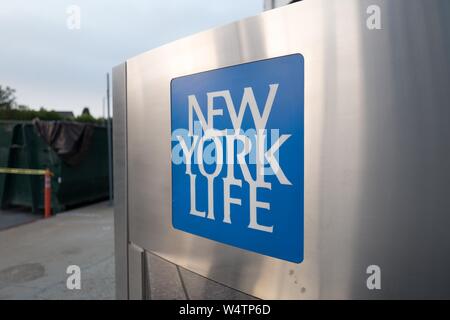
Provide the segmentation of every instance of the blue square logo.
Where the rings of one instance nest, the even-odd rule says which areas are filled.
[[[296,263],[303,262],[304,232],[304,60],[301,54],[293,54],[204,72],[173,79],[171,83],[172,177],[172,224],[176,229],[246,250]]]

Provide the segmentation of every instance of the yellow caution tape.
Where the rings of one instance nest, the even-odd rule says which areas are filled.
[[[0,168],[0,173],[13,174],[35,175],[45,175],[47,171],[48,170],[30,169],[10,168]]]

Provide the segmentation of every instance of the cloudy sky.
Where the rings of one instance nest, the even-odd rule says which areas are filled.
[[[105,92],[105,74],[114,66],[135,55],[185,36],[204,30],[260,13],[263,6],[263,0],[85,0],[81,1],[51,0],[32,1],[28,0],[16,0],[12,1],[0,0],[0,85],[16,89],[17,102],[35,108],[43,107],[64,111],[70,110],[79,115],[83,107],[88,106],[95,116],[102,116],[102,103]],[[77,5],[81,11],[80,29],[68,29],[67,24],[70,14],[66,12],[71,5]]]

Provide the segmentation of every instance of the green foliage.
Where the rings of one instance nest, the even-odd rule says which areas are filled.
[[[0,85],[0,120],[15,121],[30,121],[36,118],[46,121],[63,121],[61,120],[96,124],[103,125],[107,122],[102,118],[94,118],[90,113],[88,107],[85,107],[82,114],[74,119],[72,118],[65,118],[57,112],[52,110],[49,111],[43,108],[39,110],[31,110],[27,105],[16,105],[14,96],[15,90],[8,87],[4,88]]]
[[[4,88],[0,85],[0,110],[6,109],[10,109],[14,106],[15,102],[15,95],[14,97],[15,90],[9,87]]]
[[[100,125],[105,123],[105,120],[101,118],[95,118],[91,115],[88,107],[84,107],[81,115],[76,117],[75,118],[74,120],[78,122],[89,123],[98,124]]]
[[[82,115],[90,115],[90,111],[88,107],[84,107],[82,111]]]
[[[57,112],[53,111],[48,111],[42,108],[39,111],[22,108],[20,109],[0,109],[0,120],[5,120],[26,121],[30,121],[38,117],[40,120],[64,120]]]
[[[0,109],[0,120],[17,121],[31,121],[36,118],[46,121],[63,121],[61,120],[69,121],[73,121],[85,123],[89,123],[102,125],[106,123],[106,120],[102,118],[95,118],[89,114],[83,114],[72,119],[64,118],[58,113],[53,110],[49,111],[42,108],[38,111],[25,108],[22,105],[21,108],[13,109]]]
[[[97,119],[93,117],[93,116],[88,113],[85,113],[81,115],[76,117],[74,121],[86,123],[103,124],[103,120],[101,119]]]

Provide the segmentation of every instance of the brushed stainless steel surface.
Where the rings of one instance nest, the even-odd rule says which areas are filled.
[[[114,68],[112,73],[113,93],[113,154],[114,178],[114,198],[115,200],[114,213],[115,253],[116,299],[128,299],[128,221],[127,216],[128,212],[127,208],[128,204],[127,199],[127,143],[126,139],[127,133],[126,118],[126,64],[124,63]]]
[[[128,246],[128,256],[129,282],[128,280],[129,288],[128,287],[129,295],[129,300],[141,300],[145,299],[146,295],[146,279],[145,281],[146,274],[144,273],[145,269],[145,251],[141,248],[131,243]]]
[[[283,6],[287,5],[291,3],[291,0],[264,0],[263,6],[264,10],[269,10]],[[303,0],[299,0],[301,1]]]
[[[141,247],[187,269],[257,297],[306,299],[319,298],[450,298],[450,102],[450,0],[306,0],[299,3],[266,12],[258,16],[188,37],[127,60],[128,186],[129,240]],[[172,229],[171,221],[170,120],[170,82],[172,78],[217,68],[300,52],[305,58],[305,258],[301,264],[294,264],[224,245]],[[373,264],[381,266],[382,290],[368,290],[366,268]],[[370,30],[366,27],[367,7],[374,4],[381,8],[382,30]]]

